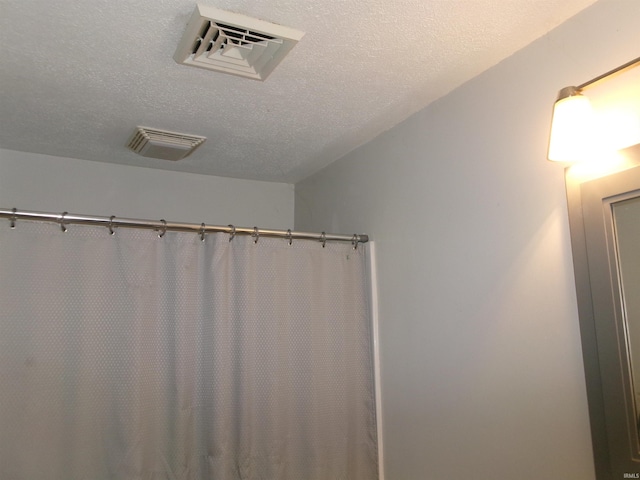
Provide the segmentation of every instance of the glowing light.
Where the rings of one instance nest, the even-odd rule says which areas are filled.
[[[596,111],[597,123],[599,126],[599,134],[608,151],[620,150],[636,144],[640,143],[640,115],[633,111],[620,107],[603,111]]]
[[[548,155],[549,160],[563,162],[578,162],[587,161],[602,154],[602,148],[598,139],[596,128],[596,119],[588,98],[580,94],[575,94],[557,101],[554,107]]]
[[[548,153],[548,160],[571,163],[600,161],[606,163],[613,153],[640,143],[640,83],[636,80],[629,80],[628,73],[636,67],[640,65],[640,56],[618,67],[577,86],[569,86],[560,90],[554,107]],[[583,90],[594,87],[595,92],[605,79],[610,81],[603,100],[598,106],[598,95],[595,96],[596,109],[592,108],[590,100],[583,94]],[[625,76],[623,85],[617,82]]]

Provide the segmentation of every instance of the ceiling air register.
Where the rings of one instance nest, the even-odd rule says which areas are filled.
[[[169,160],[179,160],[189,155],[205,141],[207,137],[204,137],[138,126],[130,138],[127,147],[140,155],[147,157]]]
[[[302,37],[304,32],[231,12],[220,10],[203,5],[197,5],[174,56],[174,60],[178,63],[222,72],[258,80],[265,80],[268,76]]]

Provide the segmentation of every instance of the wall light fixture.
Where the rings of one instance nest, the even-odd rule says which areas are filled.
[[[640,57],[635,59],[608,72],[577,86],[566,87],[560,90],[554,107],[551,128],[548,155],[548,160],[562,162],[577,162],[591,159],[606,150],[607,146],[603,144],[592,108],[589,99],[582,94],[583,90],[612,75],[620,73],[636,66],[640,65]]]

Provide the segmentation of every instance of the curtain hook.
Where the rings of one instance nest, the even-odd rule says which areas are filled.
[[[15,228],[16,224],[16,214],[17,210],[16,208],[12,208],[12,215],[10,218],[10,228],[13,229]]]
[[[165,235],[167,228],[167,222],[163,219],[161,219],[160,222],[162,222],[163,226],[161,233],[158,234],[158,237],[161,238]]]
[[[230,233],[229,242],[230,242],[233,240],[236,234],[236,228],[234,225],[230,224],[228,225],[231,229]]]
[[[326,244],[326,233],[323,231],[320,236],[320,240],[322,244],[322,248],[325,248]]]
[[[66,232],[67,230],[67,229],[64,223],[64,217],[69,213],[65,211],[65,212],[62,213],[60,219],[60,224],[62,232]]]
[[[204,221],[201,225],[200,234],[201,241],[204,242],[205,240],[205,224]]]
[[[351,242],[354,250],[357,250],[359,241],[360,240],[358,235],[356,234],[354,234]]]
[[[254,238],[254,244],[257,244],[260,236],[258,228],[254,226],[253,231],[254,232],[250,235]]]
[[[112,215],[109,220],[108,228],[109,228],[110,235],[114,235],[115,233],[114,229],[113,228],[113,221],[115,218],[116,217]]]
[[[288,238],[288,244],[291,245],[292,245],[292,241],[293,237],[292,238],[292,233],[291,229],[288,229],[286,235],[287,240]]]

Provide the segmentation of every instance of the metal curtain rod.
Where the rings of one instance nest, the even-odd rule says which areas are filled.
[[[257,243],[259,236],[272,237],[281,237],[286,239],[290,242],[294,239],[316,240],[324,243],[328,241],[350,241],[356,248],[359,243],[365,243],[369,240],[368,235],[364,234],[345,235],[335,234],[299,232],[288,230],[278,230],[238,227],[231,225],[225,226],[171,222],[163,220],[158,221],[115,217],[81,215],[64,212],[60,214],[12,209],[0,209],[0,218],[9,218],[12,229],[18,220],[29,220],[54,222],[60,224],[62,230],[66,232],[66,224],[95,224],[105,226],[113,234],[113,229],[118,227],[131,228],[152,229],[160,232],[158,236],[163,236],[166,231],[173,231],[194,232],[200,234],[203,240],[206,233],[217,232],[223,232],[231,235],[230,239],[237,235],[251,235]]]

